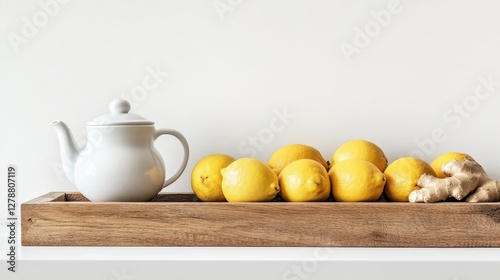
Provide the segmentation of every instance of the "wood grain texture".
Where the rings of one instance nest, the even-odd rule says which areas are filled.
[[[265,203],[253,203],[201,202],[192,194],[160,194],[151,201],[143,203],[90,203],[79,193],[51,193],[22,204],[22,244],[26,246],[265,246],[354,247],[500,247],[500,203],[469,203],[447,202],[431,204],[390,203],[386,202],[364,203],[340,203],[334,202],[290,203],[278,201]]]

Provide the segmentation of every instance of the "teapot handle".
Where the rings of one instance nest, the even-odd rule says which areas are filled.
[[[179,178],[185,169],[188,161],[189,155],[189,148],[188,143],[185,137],[179,132],[175,130],[171,129],[159,129],[155,131],[154,140],[156,140],[159,136],[164,135],[171,135],[175,137],[182,143],[184,151],[184,156],[183,161],[178,171],[171,177],[165,181],[162,187],[162,189],[171,184]]]

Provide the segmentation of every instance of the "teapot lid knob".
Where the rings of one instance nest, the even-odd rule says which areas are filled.
[[[122,99],[114,99],[109,105],[109,110],[112,112],[98,117],[92,121],[87,123],[88,126],[102,126],[125,125],[153,125],[155,122],[150,121],[139,115],[134,114],[128,112],[131,108],[129,101]]]
[[[131,107],[130,103],[126,100],[122,99],[115,99],[110,103],[109,108],[112,114],[124,114],[128,113]]]

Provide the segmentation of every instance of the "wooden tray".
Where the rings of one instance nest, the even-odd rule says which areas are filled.
[[[242,246],[373,247],[500,247],[500,203],[483,203],[447,202],[432,204],[391,203],[387,202],[362,203],[317,202],[313,203],[291,203],[278,201],[263,203],[213,203],[201,202],[191,193],[170,193],[160,194],[151,201],[143,203],[91,203],[78,193],[52,192],[21,205],[22,226],[22,245],[29,246]]]

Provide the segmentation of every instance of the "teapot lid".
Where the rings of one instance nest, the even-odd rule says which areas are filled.
[[[102,115],[91,121],[86,124],[92,126],[103,126],[126,125],[151,125],[155,122],[149,121],[141,116],[134,114],[128,113],[131,107],[130,103],[126,100],[122,99],[115,99],[110,103],[109,108],[112,113]]]

